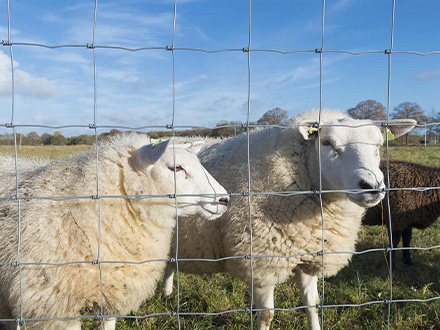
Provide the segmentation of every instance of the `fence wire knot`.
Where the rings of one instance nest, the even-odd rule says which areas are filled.
[[[387,49],[383,52],[388,55],[391,54],[392,51]]]
[[[17,200],[18,199],[16,195],[12,196],[11,195],[10,200]]]
[[[98,260],[93,260],[92,263],[93,265],[97,265],[101,262]]]
[[[22,322],[22,319],[21,318],[17,318],[16,317],[15,322],[18,323]]]
[[[176,195],[174,194],[170,194],[166,196],[169,196],[167,197],[171,199],[176,198]]]
[[[2,45],[5,46],[11,46],[11,43],[9,41],[3,40],[2,41]]]
[[[317,254],[319,256],[321,256],[325,253],[322,251],[318,251]]]
[[[8,128],[12,128],[15,126],[11,123],[5,123],[5,127]]]
[[[91,196],[93,200],[94,198],[96,200],[100,198],[98,195],[93,195]]]
[[[169,261],[171,263],[175,263],[176,262],[176,258],[170,258]]]
[[[87,43],[86,45],[87,49],[93,49],[96,47],[92,44]]]
[[[244,258],[244,259],[249,260],[253,257],[252,256],[248,254],[249,255],[245,255]]]
[[[95,317],[95,320],[103,320],[103,316],[101,315],[95,315],[94,319]]]
[[[172,124],[167,124],[166,127],[168,129],[173,129],[174,128]]]
[[[322,309],[323,307],[323,305],[322,304],[318,304],[314,307],[316,307],[316,309]]]
[[[96,124],[88,124],[88,128],[91,129],[96,129],[97,128]]]
[[[251,309],[249,308],[245,308],[245,312],[247,313],[251,313]]]
[[[14,267],[17,266],[19,266],[19,264],[16,260],[14,263],[13,261],[10,265]]]
[[[169,51],[173,51],[174,49],[174,47],[170,46],[166,46],[166,50]]]
[[[391,304],[391,300],[389,300],[385,299],[384,302],[385,305],[390,305]]]
[[[171,316],[177,316],[177,312],[176,311],[172,311],[171,314]]]
[[[315,48],[315,53],[322,53],[323,50],[319,48],[317,48],[316,50]]]
[[[249,48],[244,47],[242,50],[244,52],[249,52]]]

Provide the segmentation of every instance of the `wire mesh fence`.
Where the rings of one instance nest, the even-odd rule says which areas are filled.
[[[14,27],[14,18],[10,13],[10,0],[8,0],[8,39],[2,41],[2,45],[10,51],[11,89],[11,120],[4,125],[6,130],[11,131],[14,138],[15,193],[10,196],[2,196],[0,200],[15,203],[17,211],[17,245],[16,260],[11,263],[0,262],[0,266],[18,269],[20,293],[20,312],[15,319],[0,319],[2,321],[20,324],[25,328],[32,328],[32,321],[47,321],[51,320],[63,322],[75,319],[92,319],[101,320],[103,328],[110,326],[103,321],[114,319],[143,319],[161,316],[168,316],[176,319],[176,328],[183,328],[181,317],[202,315],[211,316],[229,315],[234,318],[234,313],[244,313],[249,315],[249,328],[255,328],[253,313],[267,310],[289,312],[310,308],[314,308],[320,311],[322,329],[326,328],[325,310],[333,308],[364,308],[371,305],[384,305],[387,310],[385,325],[390,330],[392,322],[392,306],[401,303],[427,303],[438,300],[440,296],[423,299],[395,299],[393,292],[393,271],[389,268],[389,295],[383,299],[352,304],[335,302],[327,303],[326,297],[325,256],[337,254],[362,255],[377,252],[384,252],[391,260],[393,250],[427,250],[440,249],[440,244],[427,247],[396,248],[391,245],[381,248],[369,249],[357,251],[327,251],[325,233],[326,219],[323,213],[323,195],[331,193],[358,194],[377,191],[377,189],[326,190],[322,188],[322,173],[320,169],[319,190],[301,191],[274,191],[256,192],[253,188],[251,177],[250,142],[251,129],[259,126],[251,123],[252,106],[251,101],[252,55],[256,53],[276,53],[293,56],[299,53],[304,53],[319,59],[319,118],[317,127],[321,127],[321,113],[324,107],[323,100],[324,59],[327,54],[334,53],[358,56],[373,54],[387,57],[387,121],[380,125],[389,126],[392,83],[392,59],[395,53],[407,56],[433,56],[440,55],[440,51],[397,51],[393,50],[396,0],[390,0],[390,13],[389,48],[382,50],[368,50],[358,51],[326,49],[325,40],[326,1],[322,0],[321,43],[314,49],[296,49],[292,50],[270,49],[253,49],[252,44],[252,0],[249,1],[248,34],[248,44],[226,49],[208,49],[188,47],[175,47],[177,14],[179,1],[174,0],[173,13],[172,39],[169,45],[140,47],[136,48],[97,44],[95,38],[96,25],[99,8],[98,0],[94,1],[94,15],[89,19],[93,23],[91,42],[86,44],[68,44],[52,45],[15,41],[11,36],[11,32]],[[159,129],[169,130],[174,138],[177,130],[188,128],[211,128],[209,127],[175,125],[176,103],[176,55],[182,52],[197,53],[239,53],[246,57],[247,85],[247,119],[245,124],[237,126],[227,125],[222,127],[239,127],[245,130],[247,141],[247,191],[228,192],[228,196],[246,199],[248,214],[249,253],[242,255],[234,255],[218,258],[179,258],[179,234],[178,199],[187,195],[177,194],[175,177],[175,194],[159,195],[105,195],[100,192],[100,155],[98,139],[100,130],[115,128],[136,131]],[[93,122],[57,126],[36,124],[31,122],[24,124],[16,124],[14,50],[22,47],[33,48],[42,48],[53,50],[63,48],[80,48],[91,50],[93,57],[93,74],[90,79],[93,83]],[[164,126],[150,125],[131,126],[123,125],[100,125],[98,105],[99,78],[97,53],[102,50],[110,51],[139,52],[161,51],[170,55],[170,65],[172,69],[172,109],[169,124]],[[20,196],[20,163],[17,138],[19,130],[24,128],[55,129],[77,128],[93,131],[95,139],[96,180],[93,184],[95,193],[89,195],[75,196]],[[97,251],[95,260],[77,260],[65,262],[56,262],[38,263],[21,261],[22,203],[29,200],[47,200],[60,203],[71,200],[92,200],[96,205]],[[139,199],[170,198],[175,199],[176,223],[175,253],[171,258],[136,261],[101,260],[101,229],[102,225],[101,212],[101,201],[116,199],[139,200]],[[290,255],[275,255],[255,254],[253,248],[253,198],[260,196],[276,196],[284,198],[302,195],[318,195],[321,205],[321,249],[310,253],[301,253]],[[96,266],[99,272],[100,300],[96,315],[79,315],[67,318],[33,318],[22,313],[27,302],[22,288],[23,278],[22,271],[23,267],[32,266],[40,267],[47,266],[61,267],[85,264]],[[176,307],[174,311],[163,313],[151,313],[139,316],[109,315],[104,310],[103,273],[102,267],[107,264],[125,264],[136,265],[158,262],[168,262],[175,264],[177,278]],[[229,260],[244,260],[249,263],[250,276],[249,301],[245,308],[237,308],[216,312],[181,312],[180,293],[179,264],[186,262],[220,263]],[[320,298],[321,304],[288,308],[277,308],[263,309],[254,307],[254,282],[253,273],[255,260],[267,258],[278,258],[293,259],[310,255],[322,258],[322,269]],[[387,192],[385,199],[389,202],[389,192],[399,190],[420,191],[438,191],[440,187],[419,187],[395,188],[390,184],[389,173],[385,173],[386,188],[380,191]],[[385,135],[386,160],[389,164],[388,143],[388,136]],[[425,129],[425,144],[427,127],[440,124],[440,122],[417,126]],[[283,130],[286,126],[268,125]],[[390,215],[389,225],[391,227],[392,220]],[[389,207],[385,212],[391,213]]]

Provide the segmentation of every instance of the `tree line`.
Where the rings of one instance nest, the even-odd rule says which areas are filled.
[[[91,145],[95,143],[96,139],[95,135],[91,135],[83,134],[78,136],[64,137],[61,131],[55,131],[54,134],[45,133],[40,136],[37,132],[33,131],[26,135],[20,134],[16,134],[17,144],[24,145]],[[218,122],[215,128],[196,128],[188,130],[177,130],[174,132],[176,136],[226,137],[236,136],[246,131],[247,127],[246,123],[239,121],[225,121]],[[403,102],[390,111],[390,119],[414,119],[420,124],[424,124],[432,122],[440,122],[440,112],[432,109],[430,115],[426,115],[424,110],[417,103],[411,102]],[[357,119],[368,119],[382,121],[387,119],[386,108],[381,103],[375,100],[367,100],[358,103],[356,106],[347,110],[348,114]],[[267,125],[278,125],[283,126],[288,125],[289,118],[287,111],[279,107],[277,107],[265,112],[262,117],[255,122],[249,122],[250,129],[256,126]],[[155,138],[169,137],[173,134],[169,129],[162,131],[152,131],[147,133],[150,137]],[[14,135],[6,133],[0,136],[0,145],[14,145]],[[122,132],[113,128],[110,132],[103,133],[98,136],[98,140],[107,139],[115,135],[122,134]],[[428,134],[440,134],[440,125],[428,126],[427,130]],[[406,143],[408,143],[408,137],[406,137]]]

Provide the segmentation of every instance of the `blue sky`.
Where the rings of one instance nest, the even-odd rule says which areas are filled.
[[[93,122],[94,87],[93,82],[93,51],[84,47],[52,48],[13,46],[15,81],[15,124],[31,124],[56,126],[73,124],[86,125]],[[172,105],[172,53],[165,50],[146,50],[135,52],[111,49],[96,49],[97,77],[97,124],[113,126],[164,126],[171,123]],[[201,52],[175,50],[176,103],[175,125],[214,126],[222,120],[247,121],[248,69],[247,54],[239,51],[210,54]],[[319,106],[319,55],[311,52],[287,54],[264,52],[251,52],[251,120],[256,121],[265,112],[275,107],[281,107],[293,115],[307,109]],[[11,26],[11,41],[50,45],[84,45],[92,43],[94,0],[69,1],[43,0],[10,0]],[[169,0],[98,1],[95,46],[164,47],[172,44],[174,2]],[[211,50],[247,47],[249,35],[249,0],[177,0],[175,47],[189,47]],[[312,50],[321,47],[322,0],[252,0],[251,49],[298,50]],[[390,49],[392,0],[326,0],[324,49],[356,51],[383,50]],[[386,105],[387,93],[388,57],[384,54],[351,55],[338,53],[323,53],[323,107],[347,109],[364,100],[375,99]],[[391,109],[404,101],[418,102],[428,115],[431,109],[440,110],[440,54],[421,56],[410,54],[392,54],[391,70]],[[440,0],[396,0],[394,51],[440,51]],[[9,47],[0,49],[0,123],[11,122],[11,71]],[[0,3],[0,38],[8,41],[7,0]],[[94,133],[87,129],[63,129],[65,136]],[[18,130],[24,133],[37,129],[27,128]],[[51,130],[39,129],[40,133]]]

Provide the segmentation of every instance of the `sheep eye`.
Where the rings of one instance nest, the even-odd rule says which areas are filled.
[[[178,165],[177,164],[175,168],[176,172],[178,172],[182,171],[186,172],[184,168],[182,166]],[[171,166],[167,168],[171,171],[174,171],[174,167],[172,166]]]

